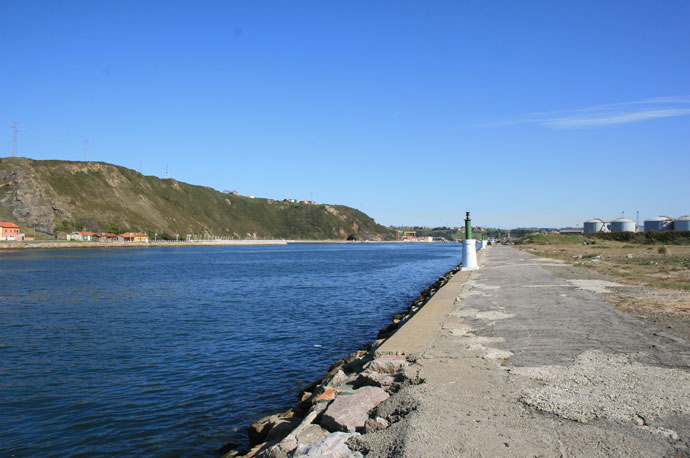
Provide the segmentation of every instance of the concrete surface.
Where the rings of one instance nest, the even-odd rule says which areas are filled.
[[[388,429],[353,438],[348,445],[373,457],[494,456],[690,456],[690,343],[663,332],[653,326],[616,310],[600,298],[594,283],[571,282],[557,274],[562,264],[533,256],[508,247],[494,246],[483,249],[478,271],[459,273],[417,314],[377,350],[377,354],[403,354],[416,361],[407,370],[417,371],[421,384],[407,386],[379,406],[376,414],[393,422]]]

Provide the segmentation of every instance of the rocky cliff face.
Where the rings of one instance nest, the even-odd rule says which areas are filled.
[[[34,228],[39,231],[46,233],[52,233],[56,220],[71,219],[71,213],[61,205],[54,190],[38,179],[29,161],[23,158],[0,159],[0,205],[5,211],[5,218],[20,222],[25,226]]]
[[[364,213],[345,206],[291,203],[226,194],[207,187],[192,185],[174,180],[147,176],[126,168],[98,162],[39,161],[23,158],[2,158],[0,162],[0,218],[17,222],[22,226],[50,234],[60,230],[80,230],[118,232],[127,230],[144,231],[165,236],[226,236],[238,238],[331,239],[386,240],[393,239],[392,231],[379,225]]]

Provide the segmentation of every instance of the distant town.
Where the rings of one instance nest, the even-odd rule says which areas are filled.
[[[73,232],[69,233],[63,232],[58,232],[55,237],[57,240],[78,241],[111,242],[138,242],[149,243],[149,237],[147,233],[143,232],[126,232],[121,234],[88,232]],[[30,237],[21,232],[20,226],[12,222],[0,222],[0,241],[33,241],[35,237]]]
[[[477,226],[473,228],[476,238],[503,239],[517,239],[533,233],[554,234],[592,234],[596,233],[641,232],[690,231],[690,215],[675,218],[664,216],[660,216],[644,220],[643,225],[638,225],[635,221],[621,217],[608,221],[598,218],[589,219],[583,223],[583,227],[563,228],[530,228],[500,229]],[[406,242],[453,242],[464,238],[464,226],[454,227],[390,226],[391,230],[395,231],[397,241]],[[136,232],[112,233],[84,231],[75,231],[71,232],[57,232],[54,237],[58,240],[88,242],[129,242],[148,243],[153,240],[158,240],[157,234],[140,231]],[[0,241],[33,241],[34,237],[26,235],[18,224],[13,222],[0,222]],[[203,239],[226,239],[227,237],[204,236]],[[189,234],[183,240],[193,240],[194,236]],[[302,203],[314,203],[309,200]],[[286,201],[297,201],[292,198]],[[175,240],[180,240],[179,234]]]

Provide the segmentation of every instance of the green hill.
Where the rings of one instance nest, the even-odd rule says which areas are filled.
[[[164,237],[174,238],[177,233],[183,239],[188,233],[197,236],[227,236],[237,238],[330,239],[345,239],[352,236],[359,240],[387,240],[395,238],[392,231],[378,224],[366,214],[349,207],[337,205],[292,203],[223,193],[208,187],[192,185],[172,179],[162,179],[152,176],[146,176],[127,168],[100,162],[40,161],[23,158],[1,158],[0,163],[0,220],[16,221],[24,229],[34,229],[49,235],[61,231],[84,230],[98,232],[144,231]]]

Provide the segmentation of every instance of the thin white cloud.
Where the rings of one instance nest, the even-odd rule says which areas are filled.
[[[582,128],[631,123],[650,119],[682,116],[690,114],[690,108],[682,109],[671,109],[646,110],[623,113],[618,113],[605,115],[593,114],[590,116],[574,117],[556,118],[542,120],[542,124],[549,127],[560,128]]]
[[[540,125],[551,128],[562,129],[569,129],[590,128],[638,122],[653,119],[676,117],[690,115],[690,96],[672,96],[651,98],[635,101],[579,108],[560,112],[536,113],[520,119],[486,125],[493,127],[526,124]]]

